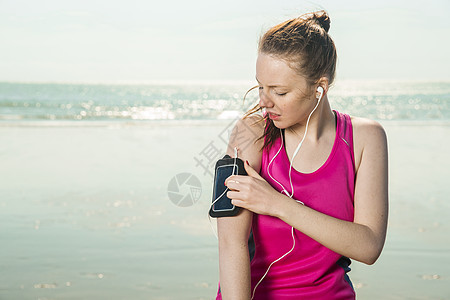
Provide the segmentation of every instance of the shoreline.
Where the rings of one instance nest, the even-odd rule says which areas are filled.
[[[102,121],[40,121],[0,121],[0,127],[37,127],[35,128],[44,127],[112,127],[116,128],[121,127],[149,127],[170,126],[197,126],[229,124],[237,120],[236,118],[234,119],[216,119],[194,120],[154,120],[134,121],[128,120]],[[392,126],[450,126],[450,120],[392,120],[372,119],[383,125]]]

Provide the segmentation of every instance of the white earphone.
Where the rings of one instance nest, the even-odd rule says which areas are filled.
[[[269,170],[270,165],[281,150],[284,144],[283,135],[280,128],[281,145],[278,151],[275,155],[270,161],[267,167],[267,173],[274,181],[280,185],[282,189],[281,193],[285,194],[290,198],[292,198],[294,194],[294,188],[292,182],[291,173],[293,161],[295,157],[299,151],[307,134],[308,127],[310,119],[312,115],[319,105],[321,100],[324,93],[323,87],[319,86],[315,90],[321,94],[317,99],[317,103],[314,108],[310,113],[307,120],[304,134],[302,139],[295,150],[292,158],[290,163],[289,174],[289,179],[292,193],[288,192],[282,184],[272,177]],[[295,242],[294,227],[291,226],[291,234],[293,242],[292,248],[290,250],[274,261],[269,265],[265,273],[254,287],[251,299],[253,300],[256,290],[256,289],[266,276],[273,264],[279,261],[291,253],[294,249],[296,244]],[[297,200],[296,201],[301,204],[304,205],[303,201]]]
[[[318,101],[320,101],[323,95],[324,91],[323,87],[319,86],[318,86],[316,91],[320,93],[320,95],[318,99]]]

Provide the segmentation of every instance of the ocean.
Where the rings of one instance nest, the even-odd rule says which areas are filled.
[[[243,95],[252,85],[236,84],[174,84],[158,85],[58,84],[9,83],[2,82],[0,86],[0,121],[16,122],[27,121],[135,121],[162,120],[215,120],[235,118],[257,101],[257,90],[250,93],[247,101],[243,103]],[[346,81],[339,82],[329,90],[329,99],[335,109],[345,111],[350,114],[380,120],[417,121],[448,121],[450,117],[450,82],[369,81]]]
[[[212,195],[212,169],[215,159],[225,153],[227,134],[237,118],[257,102],[257,91],[252,91],[243,104],[242,98],[252,83],[89,84],[13,83],[2,82],[0,86],[0,224],[0,299],[214,299],[217,290],[218,276],[217,241],[207,215]],[[447,236],[450,231],[450,196],[448,150],[450,146],[450,82],[372,81],[337,81],[328,94],[332,108],[353,115],[375,119],[383,125],[387,133],[389,148],[390,215],[386,245],[378,261],[370,267],[353,260],[349,274],[359,299],[450,299],[450,243]],[[190,185],[177,184],[188,179]]]

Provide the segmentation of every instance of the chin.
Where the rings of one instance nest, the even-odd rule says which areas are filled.
[[[293,125],[291,125],[287,124],[282,121],[270,119],[275,127],[279,129],[284,129],[288,128]]]
[[[273,121],[273,124],[276,128],[281,129],[285,129],[289,127],[289,126],[284,125],[284,124],[277,121]]]

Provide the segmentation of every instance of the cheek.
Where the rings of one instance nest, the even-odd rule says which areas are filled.
[[[302,108],[301,101],[295,98],[291,99],[285,99],[288,101],[284,101],[282,104],[282,106],[283,112],[287,115],[297,115],[298,113]]]
[[[310,99],[306,99],[292,98],[294,99],[290,99],[281,104],[282,110],[285,117],[293,122],[297,122],[304,119],[308,114],[314,105],[311,108],[312,102],[308,100]]]

